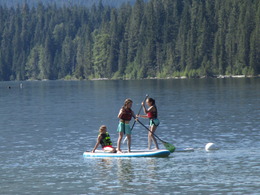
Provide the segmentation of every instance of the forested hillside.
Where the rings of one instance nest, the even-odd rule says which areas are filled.
[[[120,7],[105,6],[100,3],[89,8],[77,5],[69,6],[44,5],[40,3],[32,8],[27,4],[14,7],[0,6],[0,80],[55,79],[71,78],[82,79],[102,78],[127,79],[133,79],[153,77],[158,77],[162,78],[176,76],[186,76],[191,77],[221,75],[235,75],[239,74],[256,75],[260,73],[260,0],[254,0],[173,0],[151,0],[147,2],[136,0],[135,5],[125,4]]]
[[[54,4],[60,7],[63,6],[71,6],[76,5],[89,7],[95,4],[99,4],[100,1],[101,1],[103,5],[107,5],[116,7],[120,7],[123,3],[128,3],[133,4],[136,0],[0,0],[0,5],[4,5],[8,7],[15,7],[18,5],[22,5],[26,2],[29,6],[30,7],[36,6],[40,3],[38,2],[42,2],[43,5],[54,5]],[[148,0],[144,0],[146,1]]]

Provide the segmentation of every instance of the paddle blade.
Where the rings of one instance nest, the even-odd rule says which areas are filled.
[[[166,142],[163,143],[163,144],[167,150],[169,150],[172,154],[175,150],[175,146]]]

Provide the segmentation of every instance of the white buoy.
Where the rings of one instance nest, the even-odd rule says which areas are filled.
[[[218,150],[219,149],[216,144],[212,143],[208,143],[205,145],[205,149],[206,151],[213,150]]]

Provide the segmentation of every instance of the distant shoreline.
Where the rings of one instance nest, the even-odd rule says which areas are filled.
[[[38,81],[82,81],[88,81],[86,80],[93,81],[98,81],[117,80],[172,80],[170,79],[175,80],[194,79],[210,79],[208,78],[214,79],[218,79],[235,78],[233,79],[240,78],[260,78],[260,75],[253,76],[251,75],[216,75],[214,76],[205,76],[189,77],[185,76],[175,77],[167,77],[163,78],[157,77],[152,77],[136,79],[132,79],[126,78],[127,79],[118,78],[120,79],[105,78],[101,78],[83,79],[79,79],[71,77],[69,78],[71,79],[62,78],[64,79],[50,80],[46,79],[38,80],[31,79],[25,80],[12,80],[18,82],[33,81],[37,82]],[[7,81],[2,81],[5,82],[9,82]]]
[[[157,80],[176,79],[204,79],[211,78],[215,79],[214,78],[218,79],[231,78],[259,78],[260,76],[260,75],[255,76],[249,75],[250,76],[244,75],[218,75],[214,76],[206,77],[208,76],[201,76],[200,78],[200,76],[192,78],[186,77],[188,76],[172,77],[161,78],[157,77],[151,77],[139,79],[117,79],[101,78],[85,79],[82,80],[94,80],[92,81],[99,80],[150,80],[148,79],[154,80],[159,79]],[[80,79],[76,79],[74,80],[78,80]],[[72,78],[71,80],[73,80]]]

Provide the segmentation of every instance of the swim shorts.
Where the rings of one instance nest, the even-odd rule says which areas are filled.
[[[159,119],[155,118],[157,119],[150,119],[150,126],[156,125],[154,126],[159,126],[160,122]]]
[[[122,122],[120,122],[117,129],[117,132],[124,132],[122,133],[127,134],[131,135],[131,129],[129,124],[126,124]]]
[[[107,145],[109,146],[105,146],[101,149],[105,150],[105,148],[113,148],[112,145]]]

